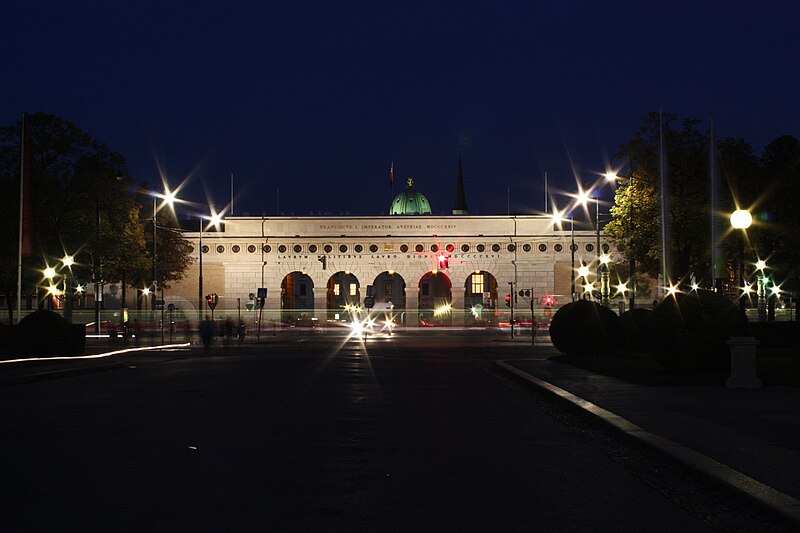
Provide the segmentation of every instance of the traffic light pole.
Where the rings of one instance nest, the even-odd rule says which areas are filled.
[[[510,287],[510,299],[509,303],[510,311],[510,325],[511,339],[515,338],[514,337],[514,302],[515,298],[514,287],[514,282],[508,282]]]

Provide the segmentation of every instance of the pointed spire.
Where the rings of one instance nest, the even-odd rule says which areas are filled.
[[[468,210],[465,198],[462,166],[461,155],[459,152],[458,171],[458,175],[456,197],[455,204],[452,213],[455,215],[464,215],[468,214]]]

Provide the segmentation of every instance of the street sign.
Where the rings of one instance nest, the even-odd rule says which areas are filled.
[[[265,299],[267,296],[267,288],[258,288],[257,291],[257,298],[261,299]]]
[[[171,312],[173,312],[175,308],[175,307],[174,303],[170,303],[168,306],[168,310]]]
[[[369,296],[364,299],[364,304],[366,308],[373,308],[375,303],[375,299]]]

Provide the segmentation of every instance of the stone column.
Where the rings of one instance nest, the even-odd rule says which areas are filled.
[[[405,325],[408,327],[418,327],[419,323],[419,312],[418,308],[419,302],[419,287],[410,287],[406,286],[405,292],[406,298],[405,321]]]
[[[321,289],[317,287],[314,288],[314,312],[313,316],[317,318],[318,323],[320,327],[325,327],[327,324],[328,311],[327,306],[327,288],[323,286]]]
[[[465,323],[464,297],[463,280],[462,281],[461,286],[457,287],[454,283],[451,289],[452,325],[455,326],[463,326]]]

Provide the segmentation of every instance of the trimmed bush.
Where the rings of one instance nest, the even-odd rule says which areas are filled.
[[[54,312],[45,310],[38,310],[24,317],[16,327],[16,342],[18,353],[29,356],[52,356],[71,355],[73,351],[73,333],[70,324],[60,315]]]
[[[769,349],[791,349],[792,353],[796,354],[800,354],[800,323],[793,321],[769,321],[765,322],[755,322],[750,324],[750,328],[752,335],[760,342],[759,347]]]
[[[729,348],[726,341],[735,334],[747,335],[747,318],[741,315],[738,307],[723,294],[707,291],[686,294],[679,293],[660,302],[653,311],[647,328],[649,351],[659,363],[672,370],[685,372],[698,371],[725,371],[729,366]]]
[[[636,351],[646,351],[648,348],[648,323],[652,314],[652,310],[644,308],[636,308],[624,312],[620,317],[620,328],[622,344],[625,350]]]
[[[561,307],[552,318],[550,326],[550,337],[555,347],[563,353],[594,353],[608,351],[614,348],[619,340],[619,319],[614,312],[594,302],[586,300],[581,300]]]

